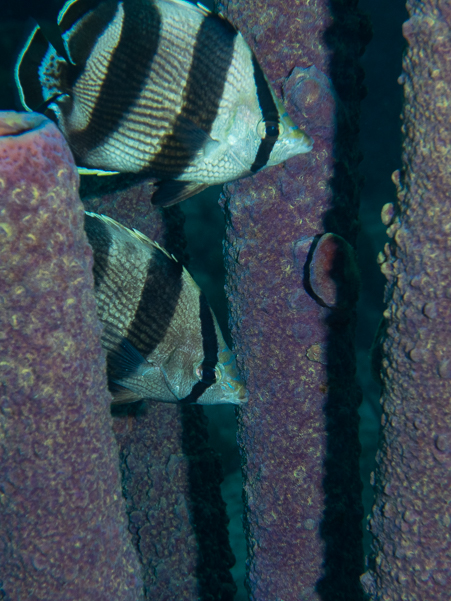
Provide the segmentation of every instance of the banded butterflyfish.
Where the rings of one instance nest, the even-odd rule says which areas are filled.
[[[252,174],[267,166],[275,165],[312,148],[312,139],[295,125],[278,99],[244,38],[223,18],[198,5],[182,0],[69,0],[60,12],[58,22],[62,38],[51,45],[38,25],[32,32],[17,61],[15,75],[21,101],[25,109],[43,112],[54,119],[66,137],[82,173],[132,173],[159,180],[152,202],[162,206],[173,204],[196,193],[210,185],[223,183]]]
[[[85,212],[85,230],[93,251],[94,262],[93,269],[98,318],[103,326],[101,342],[106,354],[108,384],[115,403],[128,403],[143,399],[150,399],[169,402],[208,404],[231,403],[239,405],[247,401],[245,388],[237,370],[235,357],[225,342],[215,317],[204,295],[185,268],[161,247],[136,230],[130,230],[107,216]]]

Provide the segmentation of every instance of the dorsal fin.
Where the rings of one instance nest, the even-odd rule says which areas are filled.
[[[58,18],[58,25],[64,37],[72,63],[76,65],[80,69],[84,66],[95,44],[113,18],[118,9],[119,0],[69,0],[64,6],[60,12]]]
[[[41,31],[44,36],[60,57],[61,57],[69,64],[72,62],[70,57],[68,51],[66,44],[62,36],[61,31],[56,21],[52,21],[47,19],[40,19],[37,21]]]
[[[107,2],[111,3],[111,0],[68,0],[59,12],[57,21],[61,31],[63,34],[70,30],[75,23],[89,12],[93,11],[99,4]],[[113,0],[115,5],[117,5],[117,0]]]
[[[150,240],[147,236],[135,229],[130,229],[106,215],[85,211],[85,214],[93,225],[96,220],[106,225],[111,231],[126,237],[137,240],[139,243],[149,247],[154,250],[155,249],[166,255],[167,258],[173,261],[178,262],[176,258],[165,250],[158,242]]]
[[[15,67],[14,74],[20,101],[24,108],[29,111],[35,110],[45,102],[39,77],[39,68],[49,48],[49,43],[39,26],[35,26],[31,32],[24,47],[18,57]]]

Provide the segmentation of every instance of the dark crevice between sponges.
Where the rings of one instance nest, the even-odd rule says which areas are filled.
[[[357,283],[348,287],[350,302],[341,302],[342,309],[331,311],[326,319],[329,329],[327,352],[328,376],[328,398],[325,406],[327,445],[323,485],[325,494],[325,509],[321,527],[321,535],[326,545],[325,553],[324,576],[317,585],[317,591],[322,601],[363,601],[365,596],[359,580],[364,568],[361,524],[363,515],[359,469],[360,444],[358,433],[359,420],[358,409],[362,395],[355,376],[356,366],[355,351],[356,297]],[[336,109],[336,130],[334,142],[334,175],[332,181],[332,207],[324,217],[324,231],[339,235],[355,247],[358,230],[358,207],[362,180],[357,169],[362,157],[358,144],[360,104],[366,92],[363,83],[363,71],[358,61],[371,37],[369,20],[357,10],[357,0],[331,0],[330,5],[333,23],[325,34],[325,40],[332,52],[329,74],[337,96]],[[330,275],[341,295],[346,294],[346,288],[339,279],[344,270],[338,265],[333,265]]]

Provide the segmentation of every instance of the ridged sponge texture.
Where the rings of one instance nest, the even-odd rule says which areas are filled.
[[[0,514],[0,595],[7,599],[47,600],[134,600],[142,598],[138,561],[130,545],[121,491],[117,449],[112,432],[109,406],[111,399],[106,386],[105,360],[99,341],[100,327],[97,320],[92,277],[92,253],[83,229],[83,207],[78,196],[78,177],[72,156],[62,136],[53,123],[41,115],[8,112],[0,114]]]

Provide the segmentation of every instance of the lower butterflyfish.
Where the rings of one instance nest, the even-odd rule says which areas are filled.
[[[85,212],[85,229],[94,257],[93,273],[98,316],[103,327],[101,343],[106,353],[108,384],[114,403],[128,403],[144,399],[172,402],[207,404],[231,403],[239,405],[247,401],[245,386],[237,369],[235,357],[225,342],[218,324],[205,296],[184,267],[161,247],[136,230],[130,230],[107,216]]]

